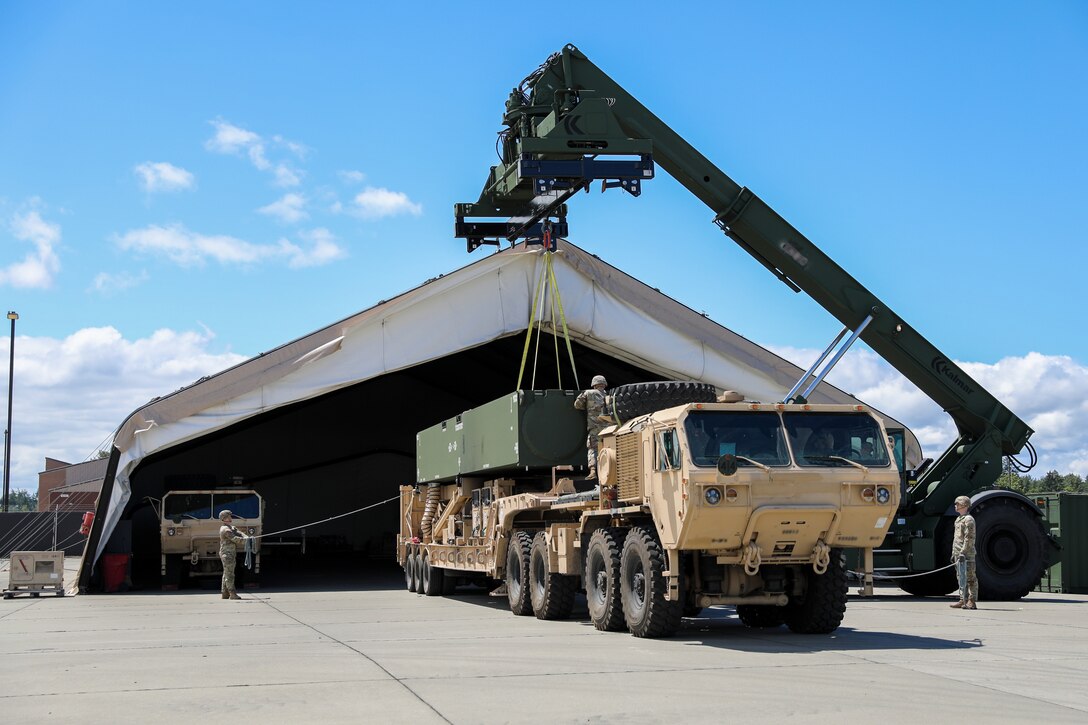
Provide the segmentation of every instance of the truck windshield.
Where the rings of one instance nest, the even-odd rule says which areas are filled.
[[[212,518],[211,507],[211,495],[206,493],[202,494],[190,493],[180,493],[165,495],[163,518],[174,520],[183,518],[208,519]]]
[[[887,466],[889,462],[887,447],[876,420],[864,413],[846,413],[788,412],[783,415],[790,441],[800,466],[848,466],[844,458],[866,466]]]
[[[228,493],[214,493],[214,511],[216,518],[222,510],[227,509],[231,510],[233,518],[255,519],[260,517],[260,501],[256,494],[249,492],[232,492]]]
[[[769,466],[785,466],[790,462],[781,423],[776,412],[692,411],[685,420],[685,427],[693,464],[697,466],[714,467],[721,455],[729,453],[738,456],[738,466],[752,465],[745,458]]]

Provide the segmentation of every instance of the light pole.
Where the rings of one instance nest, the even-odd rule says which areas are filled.
[[[6,513],[9,509],[10,453],[12,418],[12,401],[15,331],[15,323],[19,316],[15,311],[9,311],[6,316],[11,322],[10,352],[9,367],[7,425],[5,432],[4,454],[3,489],[2,511]]]

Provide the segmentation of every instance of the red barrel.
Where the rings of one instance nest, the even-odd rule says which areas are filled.
[[[84,513],[79,531],[81,535],[89,535],[94,517],[94,513],[89,511]]]
[[[130,556],[129,554],[105,554],[102,558],[103,584],[105,592],[115,592],[119,591],[125,582]]]

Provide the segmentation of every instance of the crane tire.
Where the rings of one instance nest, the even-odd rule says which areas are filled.
[[[979,588],[979,599],[989,601],[1008,601],[1020,599],[1037,587],[1046,565],[1044,530],[1039,516],[1028,510],[1024,504],[1010,498],[996,498],[980,502],[971,512],[976,522],[976,570]]]

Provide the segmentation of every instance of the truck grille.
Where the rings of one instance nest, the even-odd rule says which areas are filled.
[[[636,500],[641,501],[643,497],[641,481],[641,473],[642,469],[640,437],[640,433],[628,433],[617,437],[616,442],[617,464],[617,496],[619,500],[626,501]]]

